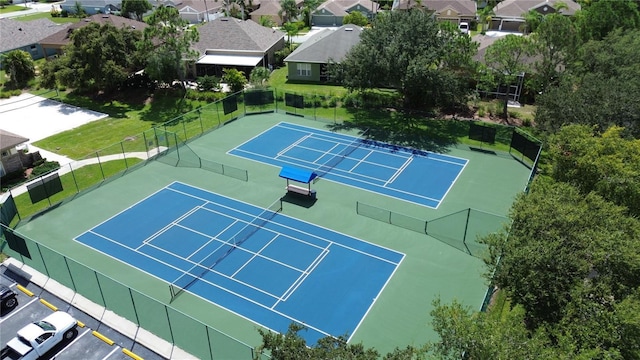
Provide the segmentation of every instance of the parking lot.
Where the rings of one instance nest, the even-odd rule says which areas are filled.
[[[29,277],[13,266],[7,266],[5,262],[0,267],[0,283],[8,286],[17,293],[18,304],[12,308],[2,310],[0,321],[0,344],[3,348],[11,338],[15,336],[18,330],[28,324],[42,319],[56,310],[67,312],[78,320],[78,335],[70,341],[63,341],[40,359],[54,359],[58,360],[73,359],[106,359],[110,360],[153,359],[164,359],[168,358],[157,353],[135,341],[83,311],[73,306],[27,279]]]

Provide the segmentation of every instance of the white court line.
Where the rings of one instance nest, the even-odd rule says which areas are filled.
[[[286,302],[289,298],[302,284],[308,277],[326,257],[330,252],[328,249],[331,245],[330,243],[311,264],[307,268],[300,276],[299,278],[294,281],[290,287],[282,294],[281,298],[276,301],[272,307],[273,308],[280,302]]]
[[[409,157],[405,162],[396,172],[383,186],[387,187],[386,186],[391,183],[410,165],[413,160],[413,157]]]
[[[243,269],[254,259],[259,256],[261,252],[265,249],[272,243],[276,240],[279,235],[277,233],[272,239],[267,242],[264,246],[255,253],[253,253],[253,256],[248,260],[239,268],[230,276],[233,278]]]
[[[302,142],[312,136],[312,134],[307,134],[284,149],[277,153],[277,154],[276,158],[282,155],[291,149],[295,147]]]
[[[182,215],[183,216],[180,216],[176,219],[172,221],[162,228],[155,233],[143,240],[139,246],[135,248],[137,250],[146,245],[150,243],[151,241],[167,231],[175,224],[179,221],[196,212],[201,206],[196,206]]]

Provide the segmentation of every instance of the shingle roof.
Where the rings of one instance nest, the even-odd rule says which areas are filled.
[[[567,9],[563,9],[559,12],[566,15],[572,15],[581,8],[579,4],[571,0],[504,0],[504,1],[496,5],[493,10],[496,16],[499,17],[522,18],[524,14],[530,10],[544,6],[549,6],[550,8],[554,8],[556,3],[564,3],[567,7]]]
[[[71,34],[74,30],[85,26],[91,23],[96,23],[103,25],[108,23],[118,28],[124,27],[143,31],[148,26],[146,23],[124,17],[113,15],[98,14],[85,18],[79,22],[74,24],[43,39],[39,42],[45,46],[57,45],[60,46],[65,45],[69,43]]]
[[[262,26],[253,21],[244,21],[234,18],[227,17],[216,19],[197,28],[200,35],[200,40],[192,46],[202,54],[207,50],[240,50],[261,51],[263,52],[268,50],[285,36],[283,32]]]
[[[40,19],[29,21],[20,21],[4,18],[0,20],[0,53],[16,49],[33,44],[37,44],[41,40],[54,33],[67,28],[69,24],[60,25],[55,23],[48,19]]]
[[[250,15],[277,15],[282,8],[279,1],[275,0],[263,0],[261,3],[259,8],[251,13]]]
[[[122,2],[121,0],[64,0],[60,5],[70,6],[74,6],[77,2],[86,7],[96,7],[103,8],[107,6],[107,5],[111,5],[119,9]]]
[[[351,49],[354,46],[360,41],[360,35],[363,30],[359,27],[349,24],[341,27],[335,30],[326,29],[305,41],[283,61],[287,62],[318,63],[324,64],[330,61],[336,62],[340,62]]]
[[[441,14],[449,9],[453,10],[461,16],[468,17],[476,15],[477,7],[477,3],[472,0],[423,0],[421,3],[423,7],[433,11],[438,15]],[[418,2],[414,0],[399,0],[397,6],[394,2],[394,9],[406,9],[409,7],[414,7],[418,5]]]
[[[328,0],[320,5],[314,12],[314,14],[321,14],[318,12],[323,9],[327,9],[330,13],[336,16],[345,16],[348,14],[346,10],[350,9],[359,4],[362,7],[366,9],[372,9],[371,12],[376,12],[378,8],[378,4],[373,2],[370,0]]]
[[[212,0],[185,0],[175,6],[180,12],[185,11],[188,7],[200,13],[204,13],[207,12],[212,13],[219,10],[223,7],[222,1]]]
[[[0,150],[4,150],[9,149],[26,142],[30,140],[29,139],[13,133],[0,129],[0,140],[1,148]]]

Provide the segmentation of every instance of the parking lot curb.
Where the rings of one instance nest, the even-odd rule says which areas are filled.
[[[15,287],[18,289],[27,295],[27,296],[32,297],[34,296],[34,293],[30,291],[21,285],[19,284]]]
[[[92,333],[93,335],[109,345],[112,346],[115,342],[112,340],[96,331],[92,331]]]
[[[130,357],[135,360],[143,360],[143,358],[137,355],[125,348],[123,348],[122,351],[124,354]]]

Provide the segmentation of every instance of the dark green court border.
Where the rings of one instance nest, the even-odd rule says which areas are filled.
[[[405,253],[406,257],[354,335],[353,340],[375,348],[384,353],[409,344],[422,344],[436,337],[429,324],[432,299],[438,296],[445,302],[455,299],[475,309],[480,309],[487,287],[482,276],[484,269],[481,261],[430,237],[358,215],[354,212],[357,200],[418,218],[432,219],[468,208],[472,208],[505,216],[515,196],[524,190],[531,170],[508,156],[498,156],[470,150],[465,146],[449,149],[448,154],[469,159],[469,163],[439,208],[435,210],[324,180],[315,183],[318,201],[308,207],[285,202],[283,210],[285,214]],[[227,151],[281,121],[326,129],[328,125],[303,118],[277,114],[245,116],[188,144],[202,158],[249,170],[249,182],[244,182],[200,169],[173,167],[157,161],[153,161],[74,200],[20,225],[18,231],[84,264],[92,264],[96,270],[141,292],[166,303],[170,298],[167,284],[120,262],[96,252],[72,240],[76,236],[174,181],[179,181],[264,207],[285,194],[285,181],[278,177],[279,168],[228,155]],[[255,324],[198,298],[184,295],[170,305],[181,311],[248,344],[259,344],[260,340]],[[423,174],[430,177],[438,174]]]

